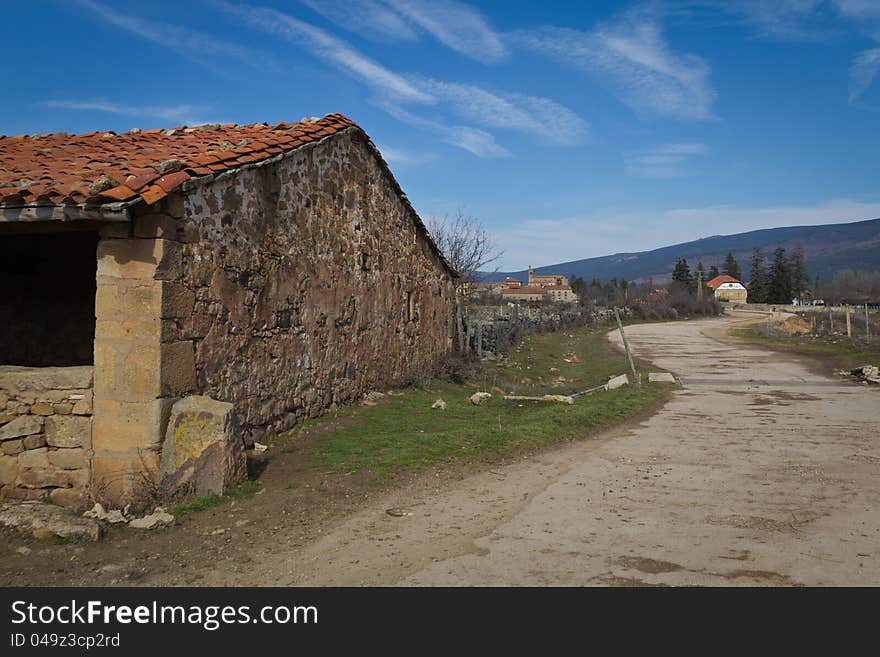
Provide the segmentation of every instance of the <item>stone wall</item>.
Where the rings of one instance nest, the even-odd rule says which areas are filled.
[[[289,428],[301,419],[356,400],[371,389],[383,388],[414,371],[428,366],[452,347],[454,288],[452,278],[428,243],[411,208],[399,195],[392,178],[361,132],[353,129],[297,151],[276,163],[225,176],[190,191],[184,198],[180,283],[195,295],[194,314],[177,322],[177,339],[194,341],[198,392],[234,403],[239,420],[251,440]]]
[[[170,408],[177,399],[193,393],[232,403],[247,443],[289,428],[302,419],[356,400],[372,389],[385,387],[432,363],[452,348],[455,295],[453,280],[428,240],[421,224],[363,133],[353,128],[269,161],[192,184],[151,206],[139,206],[132,224],[105,227],[98,245],[95,345],[95,414],[93,431],[92,494],[111,505],[138,502],[155,482]]]
[[[26,367],[0,366],[0,497],[16,499],[41,499],[79,510],[86,505],[89,495],[89,464],[91,455],[92,405],[92,366],[30,368]]]
[[[578,326],[616,322],[613,309],[600,307],[584,307],[568,305],[562,307],[544,306],[535,308],[522,304],[471,304],[465,306],[465,313],[463,319],[463,328],[465,348],[481,357],[492,357],[506,352],[509,347],[522,336],[529,333],[555,331]],[[624,319],[633,315],[632,309],[628,307],[619,308],[620,315]]]
[[[136,216],[133,226],[126,225],[104,228],[98,247],[95,341],[95,416],[93,432],[92,493],[95,500],[114,505],[129,503],[148,505],[154,492],[166,423],[173,403],[195,387],[195,374],[192,341],[178,339],[173,335],[174,319],[190,315],[194,298],[179,284],[167,279],[180,277],[180,245],[176,240],[157,237],[150,214]]]

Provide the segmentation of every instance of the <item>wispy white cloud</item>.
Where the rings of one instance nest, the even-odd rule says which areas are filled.
[[[501,269],[517,270],[529,264],[546,265],[619,253],[637,252],[689,241],[713,235],[738,233],[765,228],[850,222],[880,217],[880,202],[863,202],[846,199],[838,199],[811,206],[778,206],[753,208],[724,205],[651,212],[599,211],[583,216],[560,219],[538,219],[509,224],[495,236],[505,254]]]
[[[667,42],[658,13],[647,8],[637,7],[589,31],[552,27],[513,33],[512,38],[522,46],[597,76],[611,86],[620,100],[637,112],[689,119],[713,119],[712,108],[716,95],[709,82],[710,66],[701,58],[693,54],[675,52]]]
[[[734,15],[741,21],[752,28],[758,36],[768,39],[780,41],[813,42],[826,40],[832,37],[837,30],[827,18],[827,8],[825,0],[697,0],[696,4]]]
[[[666,178],[684,177],[695,173],[691,167],[693,158],[708,153],[708,145],[700,143],[684,142],[686,143],[671,143],[629,153],[625,155],[625,172],[632,177]]]
[[[117,103],[100,99],[96,100],[51,100],[40,103],[44,107],[60,109],[71,111],[93,111],[131,117],[141,117],[161,120],[176,124],[184,124],[190,126],[202,125],[212,123],[218,123],[222,121],[208,120],[198,117],[206,108],[185,104],[166,106],[136,106]]]
[[[405,18],[380,0],[302,0],[303,3],[332,22],[343,28],[377,40],[414,41],[418,39],[418,35]]]
[[[454,125],[448,125],[439,121],[418,116],[397,105],[391,104],[384,104],[384,109],[390,114],[401,121],[436,134],[442,141],[467,151],[478,157],[508,157],[512,154],[505,148],[497,143],[493,135],[487,131],[468,126]]]
[[[490,91],[476,85],[444,82],[426,78],[413,78],[414,83],[437,99],[448,104],[452,112],[483,127],[518,131],[532,135],[539,139],[555,145],[570,146],[583,143],[589,131],[587,123],[574,112],[550,99],[525,95]]]
[[[880,46],[880,4],[877,0],[834,0],[835,7],[840,14],[851,21],[856,29],[875,41],[875,45]],[[876,47],[858,52],[851,62],[849,73],[849,103],[854,104],[872,86],[880,70],[880,47]]]
[[[880,19],[880,4],[875,0],[834,0],[834,4],[837,10],[843,15],[853,19],[868,20],[873,20]]]
[[[81,7],[109,25],[126,31],[138,37],[179,53],[214,70],[220,70],[216,64],[218,59],[233,59],[254,67],[276,66],[274,59],[265,54],[257,52],[243,46],[189,28],[171,24],[154,22],[126,14],[94,0],[73,0],[74,4]]]
[[[850,104],[855,103],[861,96],[873,83],[880,71],[880,48],[874,48],[859,53],[853,60],[850,67],[849,80],[849,100]]]
[[[311,24],[271,8],[256,7],[216,0],[215,5],[253,27],[278,36],[328,62],[365,85],[373,92],[373,102],[399,120],[432,132],[448,143],[464,149],[480,157],[510,156],[510,152],[496,142],[495,137],[483,128],[516,130],[553,145],[570,145],[582,143],[588,131],[587,123],[571,110],[550,99],[525,95],[489,91],[477,85],[444,82],[418,76],[400,74],[367,57],[343,40]],[[444,119],[416,115],[412,109],[413,105],[435,115],[444,112],[477,125],[451,125]]]
[[[452,0],[385,0],[386,4],[392,7],[401,15],[431,34],[450,49],[477,60],[491,62],[499,60],[505,56],[505,48],[502,40],[479,11],[463,3]]]
[[[653,149],[656,152],[677,155],[701,155],[707,153],[709,148],[706,144],[690,142],[674,143],[664,144]]]
[[[880,45],[880,0],[672,0],[673,4],[665,5],[671,14],[687,15],[691,11],[708,10],[717,15],[733,16],[742,23],[751,27],[757,36],[771,40],[795,42],[821,42],[856,33],[866,36]],[[875,48],[858,52],[850,65],[849,101],[852,105],[870,87],[877,75],[878,65]]]
[[[433,158],[431,154],[426,152],[416,152],[406,149],[399,148],[381,144],[376,144],[383,157],[390,165],[403,166],[421,165],[430,162]]]
[[[336,65],[340,70],[364,83],[382,95],[411,102],[431,102],[434,98],[418,89],[401,76],[362,54],[340,39],[323,30],[275,9],[228,3],[220,0],[215,5],[242,20],[251,26],[276,35],[300,47],[304,47],[319,57]]]
[[[468,57],[485,62],[494,62],[504,57],[506,53],[503,41],[484,16],[477,9],[455,0],[301,0],[310,8],[341,27],[374,39],[405,41],[416,41],[421,34],[428,33],[449,48]]]

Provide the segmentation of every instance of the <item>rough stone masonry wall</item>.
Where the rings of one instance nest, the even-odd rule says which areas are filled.
[[[92,366],[31,368],[27,367],[0,366],[0,497],[9,499],[48,500],[60,505],[79,510],[85,506],[89,497],[89,464],[91,452],[92,410]]]
[[[185,194],[182,227],[181,277],[177,281],[195,295],[194,313],[177,321],[174,338],[194,343],[198,392],[232,403],[250,441],[288,429],[301,419],[356,400],[371,389],[383,388],[417,370],[425,369],[452,347],[454,288],[450,275],[415,226],[412,211],[393,188],[393,181],[361,132],[353,129],[300,149],[276,163],[220,177]]]
[[[114,505],[144,500],[156,480],[164,433],[173,402],[194,392],[232,403],[248,442],[291,427],[300,419],[314,416],[427,367],[452,347],[454,282],[415,225],[410,207],[399,197],[393,181],[361,132],[351,129],[257,167],[228,173],[171,196],[152,206],[139,206],[132,224],[104,227],[98,247],[95,342],[93,449],[91,491],[93,498]]]

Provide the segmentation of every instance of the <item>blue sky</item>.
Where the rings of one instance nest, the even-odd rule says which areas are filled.
[[[426,220],[462,209],[482,219],[505,251],[501,268],[514,269],[624,251],[641,250],[706,236],[774,226],[880,218],[880,79],[880,0],[663,0],[643,2],[506,1],[467,3],[449,0],[289,0],[285,2],[32,0],[4,3],[3,39],[8,58],[1,74],[0,133],[83,132],[218,122],[276,122],[340,111],[358,122],[377,143],[418,211]]]

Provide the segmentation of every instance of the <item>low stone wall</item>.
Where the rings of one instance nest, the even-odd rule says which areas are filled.
[[[93,367],[89,366],[36,368],[9,366],[0,366],[0,498],[44,500],[78,510],[86,506],[88,500],[91,451]]]
[[[465,348],[475,353],[480,357],[497,355],[505,352],[509,346],[523,335],[529,333],[561,330],[570,327],[612,322],[616,320],[612,308],[596,307],[584,308],[577,306],[566,307],[532,308],[527,306],[514,304],[502,304],[500,305],[471,305],[466,308],[465,324],[461,331],[465,337]],[[619,309],[622,319],[632,316],[632,308],[624,307]]]
[[[796,313],[808,312],[817,313],[829,313],[827,312],[841,313],[845,313],[845,306],[841,305],[836,306],[832,306],[777,304],[747,303],[729,303],[726,307],[732,310],[737,310],[768,312],[770,311]],[[852,313],[857,309],[864,309],[864,304],[850,307]]]

